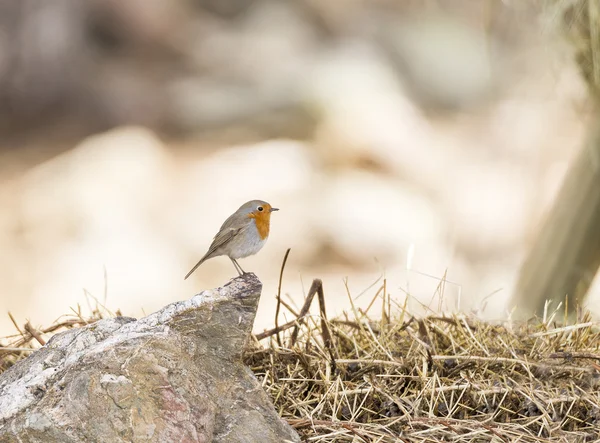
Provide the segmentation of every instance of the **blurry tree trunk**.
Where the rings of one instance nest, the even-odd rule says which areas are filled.
[[[562,16],[565,33],[574,45],[576,59],[583,77],[588,83],[590,95],[597,105],[595,118],[587,142],[571,166],[545,223],[522,268],[519,280],[511,305],[517,307],[517,315],[526,316],[543,313],[545,300],[553,300],[553,309],[568,296],[569,311],[573,312],[574,305],[581,305],[584,298],[600,265],[600,113],[597,108],[600,103],[600,3],[596,0],[580,0],[573,2],[556,2],[558,16]]]
[[[553,300],[552,309],[568,295],[569,311],[573,312],[574,305],[581,304],[600,265],[600,123],[597,118],[586,144],[574,161],[568,173],[535,243],[522,267],[517,287],[511,302],[511,307],[517,306],[517,316],[528,316],[543,313],[545,300]]]

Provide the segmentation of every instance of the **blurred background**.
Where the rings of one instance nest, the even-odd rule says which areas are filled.
[[[392,297],[399,302],[410,292],[412,308],[469,312],[490,319],[506,319],[520,265],[558,189],[570,161],[583,141],[591,107],[570,46],[556,25],[556,11],[541,2],[482,0],[328,0],[130,0],[126,2],[110,0],[0,1],[0,336],[15,332],[7,311],[22,325],[29,318],[34,325],[47,324],[79,305],[84,314],[97,303],[135,317],[226,282],[236,274],[229,259],[221,257],[206,262],[186,282],[182,278],[204,253],[224,219],[249,199],[264,199],[281,210],[273,215],[270,240],[260,254],[239,262],[245,270],[255,272],[265,284],[256,329],[272,326],[279,269],[286,249],[291,248],[282,290],[299,303],[313,278],[323,278],[329,312],[339,313],[348,306],[345,283],[361,305],[366,305],[378,287],[368,288],[384,274]],[[598,289],[587,300],[590,309],[599,304]]]

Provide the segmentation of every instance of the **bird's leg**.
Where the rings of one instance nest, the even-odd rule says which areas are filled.
[[[241,267],[237,261],[238,260],[234,260],[236,264],[240,271],[241,271],[242,275],[245,275],[246,273]]]
[[[242,271],[242,275],[246,274],[246,270],[245,272],[240,265],[237,261],[238,260],[233,260],[240,271]]]
[[[238,269],[238,265],[237,265],[235,260],[234,259],[230,257],[230,259],[235,268],[238,273],[239,277],[240,276],[242,275],[239,268]]]
[[[239,275],[240,276],[244,275],[245,273],[241,267],[237,262],[236,260],[230,257],[230,259],[232,262],[235,268]]]

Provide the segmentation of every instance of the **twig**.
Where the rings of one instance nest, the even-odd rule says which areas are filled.
[[[45,334],[53,332],[61,328],[66,328],[74,326],[88,325],[96,322],[99,319],[83,320],[66,320],[43,329],[41,332]]]
[[[324,344],[328,351],[330,355],[331,361],[331,370],[335,372],[336,366],[333,343],[332,342],[332,337],[329,329],[323,288],[322,280],[317,279],[314,281],[318,282],[317,292],[319,305],[320,309],[321,325],[321,333],[323,338]]]
[[[292,314],[296,317],[300,316],[299,315],[299,314],[294,307],[290,305],[291,304],[287,302],[280,298],[281,304],[284,307]]]
[[[32,352],[36,350],[37,349],[32,348],[28,348],[10,347],[0,347],[0,353],[5,352],[7,353],[12,352]]]
[[[394,361],[390,360],[370,359],[339,359],[336,363],[343,364],[354,364],[377,365],[386,365],[395,366],[400,368],[404,368],[407,366],[402,362]]]
[[[600,355],[596,354],[581,352],[557,352],[549,355],[548,354],[548,358],[567,359],[567,360],[574,359],[591,359],[600,360]]]
[[[531,334],[530,337],[534,338],[563,333],[564,332],[569,332],[580,329],[594,326],[594,322],[589,322],[573,325],[571,325],[559,328],[553,329],[549,331],[540,332]]]
[[[293,321],[288,322],[283,325],[276,327],[278,328],[273,328],[269,330],[264,331],[261,333],[255,334],[256,339],[259,340],[259,341],[263,339],[271,336],[288,329],[296,325],[297,320],[293,320]]]
[[[290,339],[290,343],[289,347],[292,348],[294,345],[296,343],[299,331],[299,325],[303,322],[303,318],[305,317],[309,310],[311,304],[314,297],[317,292],[320,281],[321,280],[315,279],[312,284],[307,295],[307,297],[303,306],[297,319],[297,323],[293,331]]]
[[[277,299],[277,303],[276,307],[274,323],[275,325],[275,329],[278,329],[279,323],[278,325],[278,320],[281,304],[281,291],[283,274],[287,260],[289,254],[292,248],[288,248],[285,254],[280,271],[278,288]],[[282,347],[281,346],[281,339],[278,331],[275,339],[277,339],[278,346]]]
[[[366,435],[358,429],[358,428],[347,422],[339,421],[319,420],[302,419],[287,419],[287,422],[294,428],[298,429],[309,426],[320,426],[341,427],[349,431],[363,440],[367,442],[372,442],[371,438]],[[403,441],[407,441],[398,436],[396,436]]]
[[[23,335],[23,332],[18,325],[18,324],[14,318],[11,312],[9,310],[8,315],[12,322],[15,327],[20,334]]]
[[[41,337],[40,333],[31,325],[29,321],[24,325],[24,328],[32,337],[36,339],[40,345],[44,346],[46,344],[45,340]]]
[[[546,369],[553,369],[567,371],[586,372],[590,372],[591,368],[587,367],[568,366],[562,365],[556,365],[512,358],[498,357],[466,356],[468,355],[433,355],[431,359],[439,361],[452,360],[476,361],[492,363],[510,363],[522,365],[526,370],[528,366]]]

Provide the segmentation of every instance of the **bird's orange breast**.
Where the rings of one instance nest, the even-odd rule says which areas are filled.
[[[261,240],[265,240],[268,237],[270,228],[270,213],[265,211],[266,212],[252,213],[248,214],[248,217],[255,220],[256,227]]]

